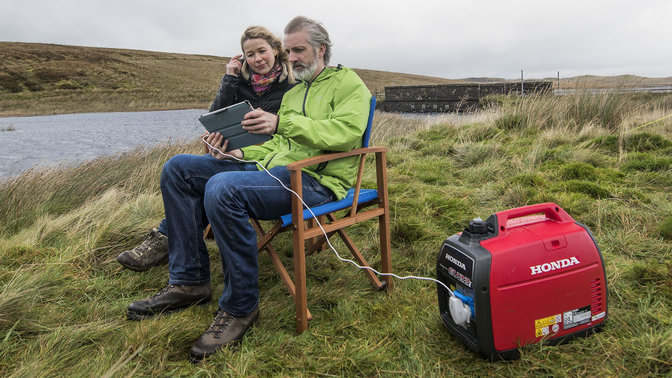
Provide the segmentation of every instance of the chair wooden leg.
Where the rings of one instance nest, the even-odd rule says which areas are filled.
[[[318,220],[323,226],[325,223],[325,217],[324,215],[320,215],[319,217],[318,215]],[[321,251],[323,251],[327,249],[326,239],[325,242],[321,244],[321,245],[319,249]],[[317,227],[317,224],[316,225]]]
[[[294,273],[294,282],[296,293],[295,299],[297,330],[299,334],[306,330],[308,326],[307,305],[306,275],[305,256],[305,225],[302,217],[303,205],[295,196],[292,196],[292,209],[294,230],[293,235]],[[296,171],[291,171],[290,176],[291,186],[299,198],[302,197],[301,176],[301,170]]]
[[[327,245],[324,236],[315,236],[317,237],[310,238],[308,244],[307,255],[311,255],[318,251],[322,251],[327,249]],[[317,222],[323,226],[325,223],[325,217],[326,216],[322,215],[317,216],[317,221],[314,218],[307,219],[308,227],[309,229],[314,227],[318,227],[318,226]]]
[[[380,198],[380,202],[379,206],[383,208],[384,212],[379,218],[379,230],[382,273],[392,273],[391,258],[391,243],[390,228],[389,205],[387,181],[386,155],[384,151],[376,153],[377,188]],[[393,283],[393,277],[385,274],[384,280],[388,289],[392,289]]]
[[[391,260],[391,250],[389,216],[387,209],[383,215],[379,219],[380,252],[381,254],[381,273],[392,273]],[[393,283],[393,277],[389,275],[384,275],[382,278],[387,289],[392,289]]]
[[[204,232],[204,239],[214,239],[214,235],[212,230],[210,224],[208,224],[205,229]]]
[[[348,248],[359,265],[368,267],[369,265],[364,257],[356,247],[355,244],[345,231],[341,229],[336,231],[339,235]],[[379,280],[373,271],[366,269],[362,269],[376,289],[381,289],[385,287]],[[329,219],[334,222],[335,218],[330,214],[328,214]]]
[[[292,299],[296,301],[296,293],[295,286],[291,279],[289,274],[284,266],[281,261],[278,255],[273,246],[269,244],[265,247],[276,269],[292,298]],[[306,316],[307,320],[312,320],[312,315],[306,307]]]
[[[274,266],[286,288],[293,300],[296,298],[296,293],[295,286],[289,274],[276,251],[270,243],[265,243],[267,244],[263,247],[267,252]],[[252,219],[252,224],[255,230],[260,237],[265,234],[265,233],[259,221],[255,219]],[[312,315],[307,308],[307,319],[312,321]]]
[[[353,241],[349,237],[346,232],[342,230],[338,230],[339,235],[347,246],[350,251],[361,266],[369,267],[368,263],[363,256],[356,247]],[[368,269],[362,269],[376,289],[383,289],[385,286],[379,280],[376,275],[372,270]]]
[[[308,312],[307,307],[306,273],[305,266],[305,254],[303,240],[299,240],[300,247],[295,242],[294,253],[294,278],[296,295],[295,296],[296,317],[297,325],[297,333],[301,333],[307,329]]]
[[[316,237],[316,242],[308,247],[306,250],[306,255],[310,256],[311,255],[315,254],[316,252],[324,250],[328,248],[327,239],[328,238],[323,235],[322,236]],[[336,232],[334,231],[331,232],[327,234],[329,238]]]

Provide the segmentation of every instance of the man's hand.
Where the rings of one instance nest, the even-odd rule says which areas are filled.
[[[208,148],[209,154],[215,158],[220,160],[229,158],[232,156],[242,160],[243,155],[242,151],[238,149],[226,152],[226,149],[228,145],[228,140],[225,140],[223,136],[219,133],[207,133],[202,136],[205,138],[206,146]]]
[[[273,135],[277,128],[278,119],[277,115],[264,111],[260,107],[249,112],[244,116],[244,120],[241,123],[244,129],[253,134],[264,134]]]

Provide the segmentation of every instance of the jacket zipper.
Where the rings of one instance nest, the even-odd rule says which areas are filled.
[[[303,115],[307,117],[306,110],[305,112],[305,107],[309,90],[312,84],[312,82],[308,83],[306,83],[306,87],[307,86],[303,101],[302,108]],[[320,177],[321,179],[322,175],[319,172],[325,169],[328,163],[329,162],[324,162],[319,164],[315,171]],[[319,72],[321,73],[316,76],[320,77],[318,76],[323,72]]]
[[[306,83],[306,89],[302,105],[302,111],[303,115],[307,117],[305,106],[306,104],[308,93],[312,84],[312,82],[310,83]],[[265,166],[267,168],[272,160],[274,159],[277,154],[274,154],[268,161]],[[323,162],[322,164],[318,165],[317,173],[326,167],[326,163],[322,167]],[[291,142],[288,138],[288,147],[290,151],[291,149]],[[321,168],[320,170],[320,166],[322,166]]]
[[[322,73],[326,68],[325,66],[318,74],[312,82],[306,83],[306,92],[305,92],[303,101],[302,108],[303,115],[307,117],[306,110],[305,112],[305,107],[309,90],[312,84]]]
[[[309,90],[312,83],[307,83],[306,85],[307,87],[305,92],[303,101],[302,106],[302,112],[305,117],[307,117],[306,111],[305,107]]]
[[[273,155],[270,159],[269,159],[265,165],[265,167],[267,170],[270,163],[275,157],[277,154],[278,153],[274,154]]]

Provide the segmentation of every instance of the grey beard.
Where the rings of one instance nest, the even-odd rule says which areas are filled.
[[[306,81],[312,79],[316,71],[317,67],[317,60],[314,60],[312,64],[310,66],[306,66],[303,70],[299,71],[295,70],[294,73],[295,78],[302,81]]]

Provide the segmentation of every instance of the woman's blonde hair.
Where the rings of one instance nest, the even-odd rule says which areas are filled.
[[[281,40],[274,35],[267,29],[263,27],[259,26],[249,26],[244,32],[241,38],[241,47],[244,53],[243,45],[247,40],[256,38],[260,38],[265,40],[271,47],[277,51],[276,59],[287,67],[290,68],[289,61],[289,57],[282,44]]]

